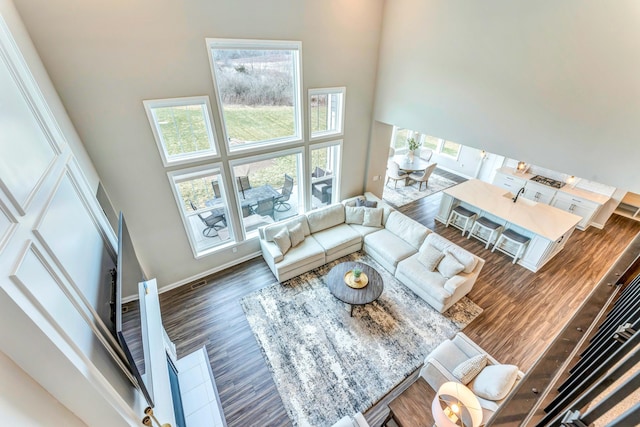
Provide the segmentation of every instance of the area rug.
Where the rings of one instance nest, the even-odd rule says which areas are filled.
[[[456,182],[452,180],[439,175],[436,169],[429,178],[426,190],[423,183],[423,189],[419,192],[417,183],[407,186],[402,182],[398,182],[395,189],[393,185],[393,181],[390,181],[388,185],[385,184],[382,198],[387,202],[396,208],[443,190],[457,184]],[[386,176],[385,181],[386,184]]]
[[[362,252],[357,252],[285,282],[266,287],[240,300],[250,326],[261,348],[287,412],[295,426],[330,426],[342,417],[366,410],[420,366],[427,354],[441,342],[452,337],[482,312],[481,308],[465,297],[442,315],[397,280],[373,259]],[[382,295],[376,302],[363,306],[356,306],[350,318],[350,306],[336,299],[329,291],[325,284],[327,274],[338,262],[359,261],[374,267],[382,276],[385,286]]]

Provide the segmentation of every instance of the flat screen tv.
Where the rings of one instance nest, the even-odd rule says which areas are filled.
[[[151,394],[146,386],[143,375],[145,374],[144,342],[142,334],[142,327],[140,307],[138,296],[138,284],[146,279],[135,252],[122,212],[119,216],[118,233],[118,244],[114,302],[115,334],[128,362],[131,372],[138,384],[136,384],[145,397],[150,407],[154,406]],[[127,290],[129,302],[123,303],[123,290]]]

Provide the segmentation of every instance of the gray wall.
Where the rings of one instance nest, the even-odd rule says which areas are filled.
[[[473,147],[640,193],[640,169],[636,166],[640,153],[638,118],[640,114],[640,56],[638,52],[640,6],[633,0],[608,2],[596,0],[547,0],[532,2],[516,2],[509,0],[490,0],[479,2],[459,0],[393,0],[385,3],[374,119],[447,139]]]
[[[50,76],[95,166],[115,209],[124,211],[140,259],[147,274],[157,278],[160,287],[213,270],[258,250],[256,241],[240,245],[236,254],[228,250],[198,260],[194,259],[142,104],[142,100],[207,94],[213,103],[215,126],[221,130],[205,43],[206,37],[302,40],[304,100],[307,88],[347,86],[346,111],[343,160],[350,166],[343,168],[342,197],[360,193],[365,183],[365,162],[350,161],[366,155],[370,131],[383,0],[322,1],[308,0],[278,0],[266,2],[251,0],[205,0],[173,1],[141,0],[133,2],[81,2],[69,0],[14,0]],[[305,113],[305,134],[308,129]]]

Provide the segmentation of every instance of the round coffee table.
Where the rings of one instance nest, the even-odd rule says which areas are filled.
[[[327,285],[330,291],[335,297],[344,302],[351,305],[351,311],[350,315],[353,316],[353,309],[354,305],[362,305],[370,303],[376,300],[382,293],[384,286],[381,276],[375,269],[368,265],[358,262],[345,262],[337,265],[332,268],[327,277]],[[346,284],[344,278],[345,274],[356,267],[360,268],[364,274],[368,275],[368,284],[364,287],[360,289],[352,288]]]

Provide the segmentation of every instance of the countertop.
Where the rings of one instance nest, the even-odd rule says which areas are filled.
[[[566,185],[559,189],[550,186],[547,188],[554,190],[597,203],[601,205],[606,203],[610,198],[609,196],[602,194],[579,188],[571,187],[570,185]],[[502,167],[497,170],[500,173],[508,175],[525,180],[529,180],[536,175],[527,172],[525,173],[521,173],[512,168],[506,167]],[[544,185],[544,184],[533,182],[539,185]]]
[[[444,193],[494,215],[552,241],[556,241],[580,222],[583,218],[543,203],[539,203],[520,197],[515,204],[512,200],[512,194],[503,188],[479,180],[473,179],[444,190]]]

